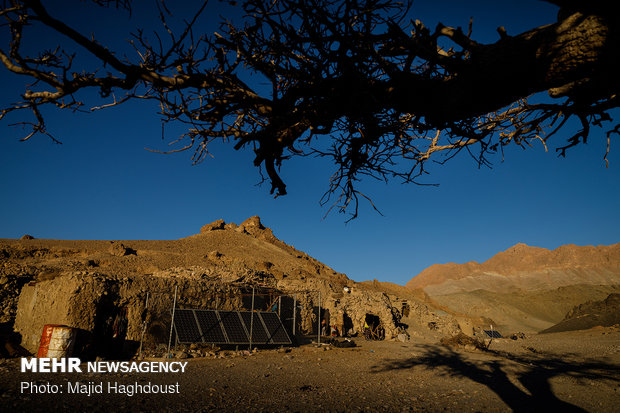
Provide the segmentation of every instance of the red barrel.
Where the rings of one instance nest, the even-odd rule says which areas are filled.
[[[63,325],[48,324],[44,326],[38,351],[37,357],[50,358],[58,358],[69,357],[71,354],[74,346],[77,329]]]

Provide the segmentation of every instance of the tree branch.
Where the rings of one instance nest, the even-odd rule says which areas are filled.
[[[0,111],[0,120],[19,110],[31,110],[35,120],[19,125],[31,127],[26,140],[38,133],[49,135],[39,108],[44,105],[77,111],[85,104],[75,98],[76,92],[94,90],[108,102],[89,104],[91,111],[116,106],[135,99],[158,101],[163,122],[180,122],[188,127],[183,137],[172,142],[183,150],[193,150],[192,161],[204,161],[213,141],[233,142],[235,149],[252,148],[255,152],[254,165],[265,170],[274,196],[285,195],[288,189],[279,174],[283,162],[294,156],[328,157],[336,167],[322,202],[357,216],[359,199],[371,199],[358,190],[360,179],[369,177],[385,181],[394,179],[421,184],[429,160],[444,163],[465,149],[479,166],[491,166],[491,156],[512,143],[527,149],[537,141],[545,145],[575,117],[583,127],[557,148],[559,155],[587,140],[593,127],[608,127],[607,140],[619,131],[608,112],[617,107],[620,82],[615,70],[618,59],[620,24],[609,3],[597,0],[590,2],[552,1],[563,6],[558,21],[513,36],[498,28],[500,40],[487,45],[471,40],[472,22],[466,32],[439,24],[433,32],[418,20],[406,22],[410,5],[390,0],[362,1],[244,0],[245,17],[241,24],[223,21],[217,34],[194,37],[194,31],[208,7],[206,0],[177,34],[166,20],[170,12],[162,2],[160,20],[163,32],[151,42],[141,30],[132,35],[131,43],[137,55],[120,60],[112,50],[63,23],[61,9],[54,18],[38,0],[5,1],[0,17],[7,20],[11,38],[7,48],[0,48],[0,63],[11,72],[40,81],[23,92],[22,101]],[[24,27],[44,25],[63,35],[68,44],[51,51],[41,51],[37,56],[22,56],[21,45]],[[95,57],[112,70],[107,74],[73,68],[77,52]],[[249,73],[268,85],[265,93],[241,80]],[[132,9],[129,1],[93,0],[98,5]],[[537,94],[543,92],[550,96],[543,104]]]

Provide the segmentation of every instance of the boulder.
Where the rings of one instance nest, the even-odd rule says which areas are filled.
[[[246,232],[250,234],[254,234],[259,231],[266,229],[262,224],[259,216],[254,216],[247,219],[239,225],[236,231],[241,232]]]
[[[207,258],[211,260],[216,260],[220,259],[223,255],[222,253],[216,250],[209,252],[206,257]]]
[[[108,250],[108,251],[111,255],[118,256],[137,255],[137,253],[134,249],[127,247],[123,244],[119,242],[112,242]]]

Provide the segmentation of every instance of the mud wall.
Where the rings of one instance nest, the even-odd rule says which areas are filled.
[[[102,279],[81,279],[75,276],[62,276],[54,279],[36,283],[32,282],[22,288],[18,302],[14,328],[22,337],[22,346],[34,354],[37,350],[44,324],[62,324],[81,329],[89,330],[93,324],[98,297],[102,295],[105,289]]]
[[[22,335],[22,346],[34,354],[37,350],[44,324],[62,324],[79,329],[89,334],[88,342],[95,346],[105,332],[107,320],[115,317],[123,308],[127,313],[127,331],[126,340],[136,342],[140,341],[144,327],[146,326],[144,341],[147,345],[167,342],[169,332],[175,287],[177,287],[177,308],[216,308],[226,310],[243,309],[243,301],[240,290],[232,286],[202,280],[145,276],[116,279],[103,276],[81,276],[73,274],[64,274],[53,279],[35,283],[30,283],[22,288],[18,303],[14,330]]]

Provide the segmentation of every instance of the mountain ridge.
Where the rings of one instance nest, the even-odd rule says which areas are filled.
[[[425,269],[406,284],[406,288],[421,288],[431,295],[485,289],[504,292],[517,289],[533,290],[557,288],[561,286],[582,283],[609,284],[620,283],[620,243],[609,245],[589,246],[578,246],[574,244],[563,245],[553,250],[540,247],[529,246],[523,243],[519,243],[480,263],[473,261],[462,264],[451,263],[443,264],[435,264]]]

